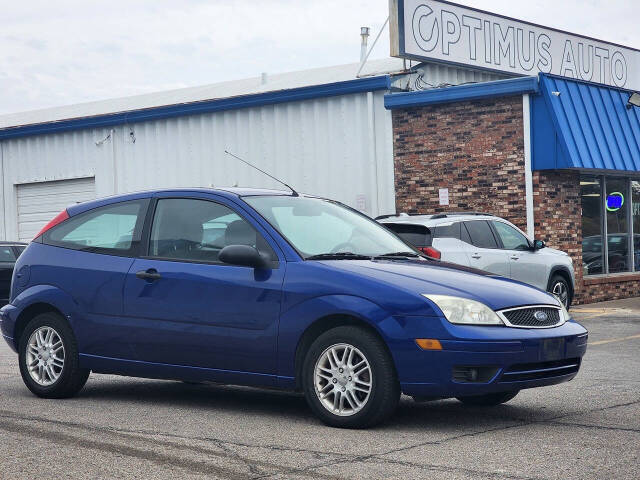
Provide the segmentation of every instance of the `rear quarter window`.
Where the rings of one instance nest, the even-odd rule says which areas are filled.
[[[111,204],[93,209],[75,216],[52,228],[43,235],[43,243],[55,246],[72,249],[119,255],[126,255],[133,254],[140,244],[143,222],[149,200],[145,199]]]
[[[392,224],[386,223],[382,224],[393,231],[405,241],[415,246],[422,247],[431,246],[432,242],[432,235],[431,230],[427,227],[422,225],[408,224]]]

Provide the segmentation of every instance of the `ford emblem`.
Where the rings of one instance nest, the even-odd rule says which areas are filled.
[[[548,319],[548,315],[543,311],[536,311],[533,316],[534,316],[535,319],[540,322],[546,322]]]

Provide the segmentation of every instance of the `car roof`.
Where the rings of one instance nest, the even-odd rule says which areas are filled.
[[[383,218],[377,220],[381,223],[408,224],[417,224],[427,226],[434,226],[448,224],[461,221],[486,220],[506,220],[489,214],[468,213],[470,214],[462,214],[448,215],[444,214],[424,215],[401,215]]]
[[[293,192],[286,190],[280,190],[238,187],[215,187],[208,188],[196,187],[194,188],[174,188],[147,190],[130,193],[114,195],[71,205],[66,208],[67,212],[72,216],[102,206],[118,202],[148,198],[157,194],[173,194],[180,195],[192,193],[205,193],[216,194],[224,197],[231,198],[266,195],[273,196],[292,196]]]

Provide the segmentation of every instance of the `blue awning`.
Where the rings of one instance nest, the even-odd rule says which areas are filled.
[[[600,170],[631,172],[640,172],[640,107],[625,108],[631,92],[623,90],[540,74],[540,94],[531,98],[532,170],[565,169]]]

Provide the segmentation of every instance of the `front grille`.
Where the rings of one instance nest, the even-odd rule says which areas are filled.
[[[537,307],[530,307],[507,310],[499,312],[507,321],[509,326],[529,328],[539,328],[552,327],[563,323],[559,308],[545,306]]]
[[[512,366],[505,370],[500,380],[502,382],[507,382],[533,380],[549,378],[578,373],[580,365],[580,358],[571,358],[562,360],[512,365]]]

